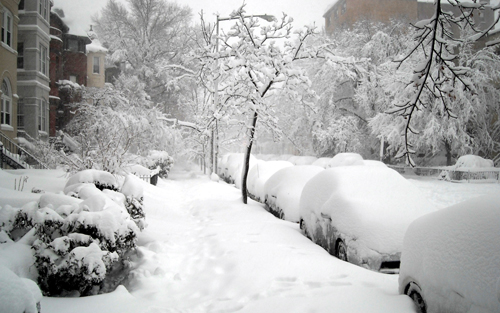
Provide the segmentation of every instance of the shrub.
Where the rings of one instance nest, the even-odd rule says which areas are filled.
[[[174,160],[167,152],[163,151],[152,150],[149,154],[145,164],[149,169],[153,170],[158,169],[159,171],[159,176],[162,178],[167,178],[171,168],[174,164]]]
[[[77,174],[77,178],[70,178],[65,189],[68,195],[76,196],[78,199],[65,195],[46,194],[41,197],[38,203],[32,202],[19,209],[8,206],[0,209],[0,229],[11,238],[19,238],[31,229],[35,227],[33,248],[36,266],[39,274],[38,283],[44,295],[52,296],[79,295],[83,296],[112,291],[127,277],[130,268],[128,260],[135,252],[138,231],[145,227],[144,214],[142,207],[142,190],[126,179],[123,188],[127,195],[109,190],[100,191],[95,182],[118,189],[115,179],[98,172],[97,177],[106,177],[102,180],[95,180],[95,173]]]

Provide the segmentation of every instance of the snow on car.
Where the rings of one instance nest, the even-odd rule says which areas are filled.
[[[293,167],[293,163],[286,161],[256,161],[249,171],[247,179],[247,189],[250,197],[256,201],[263,202],[265,195],[264,190],[264,186],[266,182],[273,174],[282,169],[289,167]]]
[[[374,166],[342,166],[324,170],[315,176],[305,185],[300,198],[300,227],[311,240],[323,247],[331,254],[341,259],[372,270],[390,273],[394,273],[398,271],[403,238],[409,224],[418,217],[433,210],[434,206],[421,194],[420,190],[395,171],[389,168]]]
[[[331,162],[327,165],[330,167],[347,166],[360,165],[364,165],[364,161],[361,155],[360,155],[356,153],[339,153],[334,156],[331,160]]]
[[[418,312],[452,312],[456,313],[467,312],[500,312],[500,197],[497,193],[468,200],[419,218],[410,225],[404,239],[399,280],[399,292],[410,296],[416,304]]]
[[[264,202],[266,206],[266,210],[270,211],[273,215],[286,220],[294,222],[299,222],[299,208],[300,196],[305,185],[309,180],[324,169],[323,167],[311,165],[296,165],[298,166],[284,168],[278,171],[269,178],[265,184],[264,189]]]
[[[295,165],[309,165],[313,163],[317,160],[317,158],[312,156],[294,156],[292,157],[287,160]]]

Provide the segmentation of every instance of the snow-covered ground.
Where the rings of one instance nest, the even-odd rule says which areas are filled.
[[[152,313],[167,312],[414,312],[413,305],[409,298],[398,294],[398,276],[376,273],[336,259],[301,234],[297,224],[278,219],[264,210],[262,204],[252,201],[247,206],[241,203],[240,190],[223,182],[211,181],[208,177],[190,172],[173,171],[168,180],[160,180],[157,187],[144,183],[145,209],[148,226],[140,235],[138,245],[142,258],[136,262],[132,278],[127,284],[127,288],[121,287],[109,294],[82,298],[43,298],[41,304],[43,313],[88,312]],[[500,192],[500,184],[481,184],[453,183],[411,176],[410,181],[422,189],[429,199],[440,208],[483,194]],[[27,171],[22,174],[30,177],[24,191],[29,192],[34,187],[53,192],[64,187],[66,178],[58,174],[41,174]],[[0,248],[0,264],[7,257],[4,250]],[[2,181],[0,187],[9,188],[11,182]],[[5,197],[6,189],[1,189],[0,198]]]

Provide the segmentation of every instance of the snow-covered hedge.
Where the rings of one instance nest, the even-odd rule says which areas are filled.
[[[169,173],[171,169],[174,164],[174,159],[165,151],[150,150],[148,157],[145,160],[145,166],[152,170],[159,169],[159,176],[163,178],[167,178]]]
[[[42,295],[37,285],[31,280],[25,278],[21,278],[4,265],[0,264],[0,312],[17,313],[36,313],[40,312],[40,302],[42,299]]]
[[[113,175],[98,170],[86,170],[76,174],[69,179],[64,190],[67,195],[43,194],[39,201],[29,203],[20,208],[6,206],[0,209],[0,229],[15,240],[30,231],[34,233],[33,246],[36,266],[39,274],[38,283],[44,294],[48,296],[65,295],[88,295],[112,291],[127,275],[128,259],[136,247],[137,233],[145,227],[145,216],[142,208],[143,192],[140,180],[132,175],[127,176],[121,188]]]

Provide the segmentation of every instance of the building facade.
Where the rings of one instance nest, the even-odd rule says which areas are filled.
[[[334,2],[323,16],[325,19],[325,30],[329,35],[338,30],[346,28],[351,28],[357,21],[368,20],[388,23],[392,19],[397,19],[412,22],[417,21],[418,7],[418,0],[338,0]]]
[[[404,21],[410,23],[414,23],[418,21],[432,17],[435,12],[434,1],[422,0],[338,0],[333,2],[331,6],[323,16],[325,19],[325,30],[327,34],[332,34],[338,30],[352,28],[356,22],[366,20],[385,23],[389,23],[392,19]],[[494,22],[494,12],[491,8],[490,4],[490,0],[481,0],[487,6],[480,13],[473,17],[477,27],[483,30]],[[448,12],[451,11],[456,15],[460,14],[459,8],[450,5],[447,1],[441,0],[443,10]],[[458,29],[453,30],[458,34]]]
[[[17,80],[17,66],[18,54],[17,50],[18,42],[18,25],[19,21],[18,14],[18,10],[19,0],[0,0],[0,13],[1,33],[0,56],[0,81],[1,85],[0,94],[0,129],[3,134],[13,141],[17,136],[17,109],[18,103]]]
[[[49,56],[50,38],[50,0],[24,0],[19,3],[19,11],[18,42],[17,83],[19,99],[17,116],[18,124],[18,137],[29,137],[36,139],[47,140],[49,136],[49,94],[50,90],[49,67],[50,60]]]

